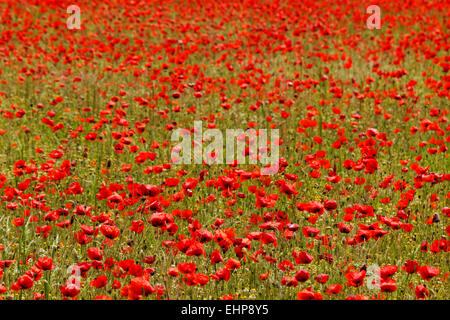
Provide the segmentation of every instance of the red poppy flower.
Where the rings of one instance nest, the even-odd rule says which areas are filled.
[[[417,272],[420,266],[419,265],[416,261],[408,259],[402,267],[402,271],[403,270],[410,274],[415,273]]]
[[[298,270],[295,275],[295,277],[299,282],[303,282],[307,281],[310,277],[310,275],[308,271],[304,270]]]
[[[389,266],[384,266],[380,268],[380,276],[382,280],[387,279],[395,274],[398,269],[398,266],[394,265],[387,265]]]
[[[348,287],[358,287],[363,285],[366,272],[365,270],[361,270],[363,271],[355,272],[348,272],[345,276],[348,281],[347,284]]]
[[[193,263],[180,263],[177,268],[178,268],[179,271],[185,274],[194,273],[196,269],[196,265]]]
[[[440,272],[440,269],[438,268],[426,265],[420,267],[418,271],[422,278],[427,281],[431,280],[434,277],[438,276]]]
[[[87,250],[87,254],[90,259],[93,260],[98,260],[98,261],[103,259],[102,251],[98,248],[92,247]]]
[[[12,287],[13,290],[23,290],[30,289],[33,285],[33,280],[30,276],[26,275],[22,275],[24,276],[20,276],[17,281]]]
[[[39,258],[35,266],[44,271],[51,270],[56,266],[53,263],[53,262],[52,258],[48,257],[41,257],[43,258]]]
[[[144,222],[141,220],[133,220],[132,222],[132,226],[128,228],[132,231],[138,233],[136,234],[141,234],[143,231],[145,227]]]
[[[267,273],[260,274],[260,276],[259,276],[261,280],[265,280],[268,279],[269,275],[269,272],[265,272]]]
[[[120,234],[120,229],[116,227],[117,226],[103,224],[100,228],[101,233],[106,237],[110,239],[116,239]]]
[[[232,270],[240,268],[240,266],[241,266],[239,261],[231,258],[230,259],[229,258],[225,264],[225,267],[229,269],[230,270]]]
[[[216,280],[221,280],[228,281],[230,278],[231,274],[228,268],[223,268],[219,270],[211,277]]]
[[[327,274],[320,274],[315,277],[315,279],[316,281],[321,284],[325,284],[328,280],[329,279],[329,275]]]
[[[304,290],[298,292],[297,294],[298,300],[323,300],[323,296],[319,293],[314,293],[310,288],[306,289],[302,289]]]
[[[389,279],[385,280],[381,280],[380,288],[381,292],[391,292],[389,293],[396,291],[397,289],[396,281],[393,279]]]
[[[342,291],[343,287],[341,284],[338,284],[334,285],[329,285],[326,290],[326,292],[330,295],[332,295],[340,293]]]
[[[156,292],[156,288],[152,287],[148,280],[143,277],[135,277],[137,278],[133,278],[128,286],[128,294],[129,298],[135,300],[135,299],[139,299],[143,296],[147,296]]]
[[[95,278],[90,282],[90,286],[92,287],[99,288],[105,287],[107,285],[108,279],[105,275],[102,275]]]
[[[314,259],[314,257],[310,254],[306,252],[301,252],[294,250],[292,254],[295,260],[296,264],[307,264],[311,263]]]
[[[174,267],[170,267],[168,270],[168,275],[174,277],[178,277],[179,273],[178,269]]]
[[[218,250],[214,250],[211,254],[211,264],[214,264],[212,265],[219,263],[219,262],[223,262],[223,259],[219,251]]]
[[[415,288],[415,294],[417,299],[421,300],[425,299],[429,296],[429,292],[427,288],[423,285],[417,285]]]
[[[77,296],[80,292],[81,291],[79,286],[73,283],[68,283],[64,286],[62,286],[61,285],[60,290],[64,297],[70,297],[72,298]]]
[[[295,277],[284,276],[282,279],[281,283],[283,286],[292,287],[297,287],[298,283],[298,282]]]
[[[280,262],[279,266],[278,266],[280,270],[285,271],[290,271],[294,269],[294,266],[291,261],[287,260],[282,260],[284,261]]]

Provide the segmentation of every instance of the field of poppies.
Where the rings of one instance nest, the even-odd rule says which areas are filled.
[[[450,2],[443,0],[373,1],[345,0],[259,1],[117,0],[0,0],[0,300],[53,299],[301,299],[384,299],[388,300],[449,299],[450,137]],[[255,151],[255,140],[242,137],[246,162],[209,163],[221,153],[204,151],[209,141],[204,135],[203,164],[175,162],[173,132],[181,128],[187,137],[194,133],[194,121],[201,121],[204,130],[217,129],[225,135],[227,129],[277,129],[280,137]],[[249,163],[274,149],[279,148],[278,171],[263,175],[264,163]],[[367,6],[376,4],[381,10],[381,29],[367,28]],[[68,28],[69,5],[80,7],[80,28]]]

